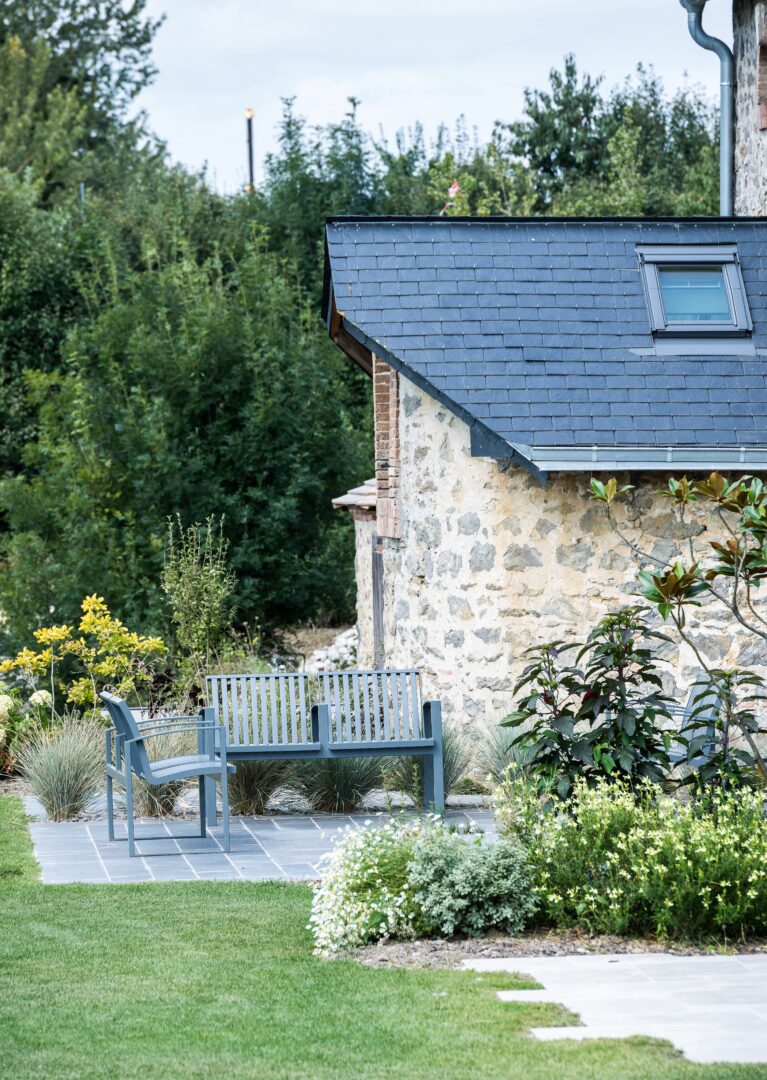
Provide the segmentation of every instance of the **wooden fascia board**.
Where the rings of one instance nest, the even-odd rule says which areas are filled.
[[[373,360],[371,351],[351,336],[344,327],[341,315],[338,311],[333,296],[329,324],[329,332],[332,341],[364,371],[367,375],[372,377],[373,371]]]

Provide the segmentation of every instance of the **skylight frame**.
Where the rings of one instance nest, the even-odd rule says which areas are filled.
[[[642,245],[637,248],[653,334],[658,338],[749,337],[753,328],[736,245]],[[721,269],[733,318],[729,322],[669,321],[666,316],[658,269]]]

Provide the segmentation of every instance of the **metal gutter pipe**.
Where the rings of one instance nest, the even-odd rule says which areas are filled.
[[[726,43],[706,33],[702,26],[702,14],[707,0],[680,0],[681,5],[688,13],[688,27],[693,40],[701,47],[717,54],[720,60],[720,216],[725,217],[734,217],[734,151],[735,67],[733,53]]]

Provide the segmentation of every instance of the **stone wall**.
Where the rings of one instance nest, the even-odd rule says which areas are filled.
[[[477,728],[497,723],[512,707],[511,687],[522,667],[524,649],[544,641],[586,634],[600,616],[627,603],[635,572],[635,561],[607,524],[601,507],[589,498],[588,477],[559,474],[542,487],[525,470],[470,456],[469,427],[405,379],[401,377],[399,511],[401,538],[384,540],[385,620],[385,659],[388,666],[415,666],[423,670],[425,694],[441,697],[446,715]],[[670,549],[666,536],[673,521],[664,502],[650,497],[662,480],[656,476],[639,485],[627,507],[619,511],[632,539],[662,558]],[[744,663],[764,659],[751,640],[736,636],[720,610],[711,607],[697,636],[707,656],[722,666],[733,663],[740,652]],[[697,662],[685,646],[680,653],[670,649],[669,691],[676,681],[679,697],[690,684]],[[373,619],[366,597],[360,604],[360,633],[364,640]],[[357,559],[364,572],[370,537],[357,533],[363,548]]]
[[[767,4],[761,0],[733,0],[734,48],[736,63],[736,214],[763,216],[767,211]]]

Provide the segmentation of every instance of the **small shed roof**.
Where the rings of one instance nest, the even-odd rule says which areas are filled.
[[[473,453],[515,459],[535,471],[616,469],[767,469],[767,219],[654,219],[336,218],[327,223],[325,315],[341,329],[348,353],[360,362],[360,351],[378,355],[462,417],[471,427]],[[736,244],[753,325],[753,335],[723,342],[703,339],[691,348],[653,337],[636,247],[648,244]]]
[[[353,509],[375,509],[377,491],[375,478],[366,481],[358,487],[352,488],[345,494],[331,501],[334,508]]]

